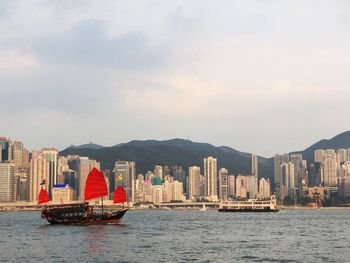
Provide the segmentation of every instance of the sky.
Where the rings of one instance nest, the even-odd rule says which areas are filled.
[[[221,0],[213,1],[131,0],[125,1],[107,0],[103,1],[75,0],[0,0],[0,135],[23,141],[27,149],[37,149],[50,146],[62,149],[72,144],[77,145],[92,142],[108,146],[132,140],[184,138],[199,142],[206,142],[219,146],[223,145],[267,157],[280,153],[301,150],[323,138],[329,138],[349,129],[350,67],[350,2],[333,0],[295,1],[263,0],[249,1]]]

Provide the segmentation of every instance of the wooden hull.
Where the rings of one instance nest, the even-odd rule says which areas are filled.
[[[102,214],[94,213],[87,203],[82,204],[72,205],[67,205],[47,207],[43,209],[41,217],[46,220],[51,224],[77,225],[106,225],[108,224],[115,225],[120,223],[121,219],[128,210],[129,209],[122,209],[117,211],[111,212],[107,212]]]

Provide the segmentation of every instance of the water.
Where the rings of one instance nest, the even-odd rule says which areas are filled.
[[[47,225],[37,212],[0,213],[0,261],[5,262],[136,262],[278,262],[350,262],[350,211],[326,211],[322,210],[302,211],[289,211],[285,210],[278,213],[248,213],[244,214],[232,213],[219,213],[215,211],[129,211],[124,218],[123,224],[116,226],[73,226]]]

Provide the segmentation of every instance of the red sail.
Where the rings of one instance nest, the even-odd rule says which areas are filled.
[[[41,189],[39,193],[39,197],[38,204],[41,204],[49,202],[49,197],[47,191],[43,189]]]
[[[122,186],[118,186],[114,193],[114,203],[123,203],[127,201],[126,198],[126,193]]]
[[[99,198],[108,195],[107,185],[106,184],[104,176],[98,169],[94,168],[93,168],[91,172],[89,174],[87,178],[84,196],[85,194],[85,200],[93,199],[95,198]]]

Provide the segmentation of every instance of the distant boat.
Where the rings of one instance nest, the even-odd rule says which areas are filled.
[[[222,201],[220,204],[218,211],[221,212],[278,212],[279,210],[275,196],[271,196],[270,200],[249,199],[244,201]]]
[[[51,224],[81,225],[108,224],[119,224],[124,214],[130,209],[126,208],[121,209],[111,212],[104,212],[103,205],[103,197],[108,195],[107,186],[103,174],[94,167],[89,174],[87,180],[84,194],[85,200],[100,198],[102,198],[102,213],[96,213],[88,202],[84,202],[73,204],[45,205],[43,208],[41,217],[46,220]],[[124,189],[119,185],[114,192],[114,203],[122,203],[126,202],[126,194]],[[45,204],[49,202],[48,192],[42,188],[39,194],[39,200],[38,204]],[[45,185],[44,181],[41,185]]]
[[[205,205],[204,202],[202,208],[199,209],[199,211],[206,211],[207,210]]]

